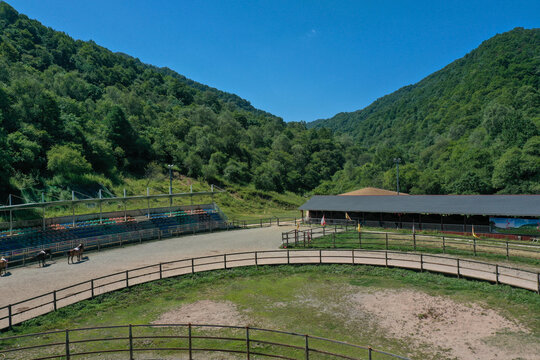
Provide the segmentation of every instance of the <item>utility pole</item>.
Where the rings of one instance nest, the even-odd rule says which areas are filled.
[[[168,216],[172,216],[172,179],[172,170],[173,166],[174,165],[170,164],[166,166],[169,168],[169,177],[170,183],[169,187],[170,203],[170,215]]]
[[[394,158],[394,161],[396,165],[396,180],[397,194],[398,196],[400,191],[399,182],[399,165],[401,161],[401,158],[397,157],[399,158]]]

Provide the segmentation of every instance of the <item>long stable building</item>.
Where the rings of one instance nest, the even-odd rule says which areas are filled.
[[[315,222],[324,215],[326,220],[345,219],[347,214],[351,219],[370,226],[412,228],[413,224],[418,229],[431,229],[445,231],[452,231],[471,232],[473,224],[477,232],[494,232],[530,235],[540,234],[540,195],[377,195],[347,196],[340,195],[336,196],[314,196],[299,208],[302,212],[302,217]]]

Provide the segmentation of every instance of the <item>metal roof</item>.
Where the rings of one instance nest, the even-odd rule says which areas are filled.
[[[370,212],[395,213],[435,214],[484,215],[523,216],[540,217],[540,195],[424,195],[394,196],[314,196],[299,208],[300,210],[327,211]]]

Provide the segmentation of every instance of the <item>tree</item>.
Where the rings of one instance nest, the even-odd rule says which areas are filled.
[[[92,170],[90,163],[86,160],[77,146],[73,144],[63,145],[55,146],[47,152],[47,169],[51,172],[60,176],[64,179],[68,181],[76,180],[83,175],[90,173]]]

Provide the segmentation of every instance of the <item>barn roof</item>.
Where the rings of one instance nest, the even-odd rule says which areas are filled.
[[[376,195],[384,196],[389,195],[398,195],[397,192],[378,188],[370,187],[366,187],[364,188],[345,193],[341,194],[338,195],[342,196],[346,196],[363,195],[363,196]],[[400,192],[399,195],[408,195],[408,194]]]
[[[369,212],[398,213],[443,214],[476,215],[525,216],[540,217],[540,195],[419,195],[399,196],[395,195],[381,196],[341,196],[314,196],[299,208],[300,210],[325,211]]]

